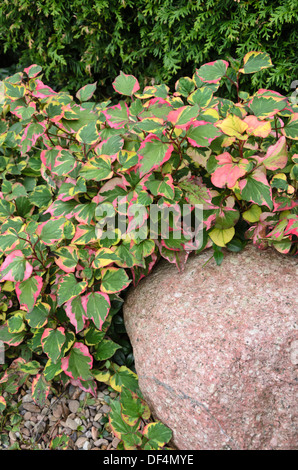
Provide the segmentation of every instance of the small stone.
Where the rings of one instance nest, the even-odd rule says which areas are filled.
[[[101,413],[97,413],[94,418],[94,421],[98,421],[102,418],[103,414]]]
[[[30,429],[35,426],[33,425],[36,424],[30,421],[26,421],[24,424],[24,426],[28,429]]]
[[[111,410],[110,406],[109,406],[105,404],[100,408],[100,411],[103,413],[109,413]]]
[[[96,427],[92,426],[91,432],[92,438],[95,442],[97,440],[98,436],[98,429]]]
[[[115,448],[117,448],[118,445],[120,441],[120,439],[119,439],[116,437],[115,437],[112,442],[112,446]]]
[[[9,436],[11,440],[11,441],[15,442],[17,439],[16,435],[13,431],[9,431]]]
[[[33,399],[30,393],[27,394],[23,396],[25,397],[22,398],[22,402],[23,404],[25,403],[29,403],[33,401]]]
[[[72,395],[72,399],[77,400],[75,399],[79,398],[80,394],[81,394],[81,390],[78,388],[77,388]]]
[[[118,394],[117,392],[111,392],[110,395],[111,398],[116,398]]]
[[[76,421],[68,417],[65,423],[66,427],[67,427],[75,431],[76,429],[77,431],[78,423]]]
[[[83,448],[83,446],[87,440],[87,438],[88,437],[82,436],[80,437],[76,440],[75,445],[79,448]]]
[[[83,450],[90,450],[91,448],[91,443],[88,441],[86,441],[83,446]]]
[[[30,411],[32,414],[32,412],[35,413],[40,413],[41,410],[40,409],[38,406],[31,403],[25,403],[24,402],[23,407],[26,411]]]
[[[86,397],[86,392],[83,391],[80,395],[79,398],[80,401],[83,401]]]
[[[104,445],[106,446],[110,443],[105,439],[101,438],[94,442],[95,447],[100,447]]]
[[[29,435],[30,437],[30,431],[24,427],[24,428],[21,429],[21,435],[24,435],[28,437]]]
[[[62,416],[63,410],[61,405],[59,404],[54,407],[52,412],[54,417],[58,419]]]
[[[68,405],[69,410],[73,413],[76,413],[78,410],[80,406],[79,401],[77,400],[69,400]]]
[[[77,417],[73,420],[77,423],[77,427],[78,426],[82,425],[82,420],[78,417]]]
[[[31,412],[27,411],[28,412],[25,412],[24,416],[24,420],[30,420],[31,416]]]

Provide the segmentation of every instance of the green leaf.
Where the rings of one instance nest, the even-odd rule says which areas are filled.
[[[111,387],[115,389],[116,391],[121,392],[123,387],[126,388],[130,389],[132,391],[136,391],[138,388],[138,380],[137,375],[128,368],[125,366],[121,366],[110,379],[110,383]]]
[[[281,131],[287,138],[295,140],[298,140],[298,113],[293,113],[295,114],[292,114],[289,120],[285,126],[285,127],[281,129]]]
[[[87,286],[87,282],[85,281],[77,282],[77,281],[73,273],[69,273],[62,277],[58,287],[58,306],[60,306],[66,302],[70,300],[84,292]]]
[[[106,293],[113,293],[121,291],[129,285],[131,281],[128,277],[125,270],[120,268],[121,269],[113,268],[106,268],[102,270],[102,279],[101,290]]]
[[[39,185],[34,188],[29,197],[29,201],[33,204],[40,208],[44,208],[48,206],[52,198],[52,194],[48,186],[43,185]]]
[[[16,282],[25,280],[29,278],[32,273],[33,269],[32,265],[26,260],[24,255],[21,250],[15,250],[8,255],[5,259],[0,268],[0,281],[4,281],[4,280]]]
[[[248,74],[257,72],[265,68],[272,67],[273,65],[270,58],[269,54],[263,52],[251,51],[244,56],[243,63],[244,64],[243,68],[239,69],[239,73],[240,72],[244,74]]]
[[[109,296],[101,292],[93,292],[86,295],[82,298],[82,302],[86,317],[87,318],[91,319],[96,327],[101,330],[104,322],[108,315],[110,308],[110,303]]]
[[[91,371],[93,361],[92,357],[89,352],[88,347],[77,341],[73,346],[68,356],[62,359],[62,368],[66,375],[74,379],[79,379],[85,381],[92,380],[93,378]]]
[[[222,60],[216,60],[218,61],[211,62],[203,65],[197,70],[196,71],[196,76],[200,78],[203,82],[212,83],[210,84],[219,82],[221,78],[225,75],[227,68],[229,65],[228,61]]]
[[[35,403],[40,407],[44,407],[46,403],[46,400],[50,390],[50,383],[48,383],[43,374],[38,374],[32,381],[32,397]]]
[[[96,122],[89,122],[89,123],[82,127],[76,135],[77,140],[82,143],[90,145],[96,143],[99,138],[99,131],[98,133]]]
[[[240,180],[239,185],[241,192],[241,197],[248,202],[252,202],[260,206],[265,205],[272,211],[273,205],[271,191],[271,189],[263,172],[258,170],[256,170],[244,179]]]
[[[50,447],[51,450],[67,450],[70,438],[70,437],[64,434],[62,435],[58,435],[54,438],[51,440]]]
[[[96,351],[94,355],[95,359],[99,361],[104,361],[112,357],[118,349],[121,349],[121,346],[117,344],[111,340],[105,339],[103,339],[98,345],[96,348]]]
[[[26,333],[25,331],[19,332],[21,333],[10,333],[8,329],[8,325],[6,324],[7,325],[2,325],[0,328],[0,341],[2,341],[7,344],[11,346],[17,346],[22,343]]]
[[[0,396],[0,413],[2,413],[4,409],[5,409],[7,405],[6,401],[3,396]]]
[[[21,306],[21,308],[25,308],[29,312],[31,311],[36,303],[41,291],[43,284],[43,279],[39,276],[33,276],[28,279],[23,281],[16,284],[16,293]]]
[[[172,431],[162,423],[160,422],[156,422],[154,423],[148,423],[143,430],[143,436],[147,438],[149,442],[149,446],[150,445],[154,448],[158,447],[162,447],[168,442],[169,442],[172,437]]]
[[[138,395],[134,393],[127,389],[123,388],[121,394],[121,413],[124,421],[130,426],[134,426],[138,422],[141,417],[145,420],[150,418],[151,413],[149,408],[145,401],[138,397]]]
[[[127,75],[121,71],[119,76],[115,79],[112,85],[116,92],[123,95],[130,96],[131,96],[137,92],[140,88],[138,81],[135,77],[131,75]]]
[[[92,84],[88,84],[80,89],[76,94],[76,96],[80,101],[81,102],[85,102],[92,98],[93,95],[96,89],[97,83],[98,82],[96,82]]]
[[[139,427],[139,420],[135,425],[131,426],[129,425],[123,420],[121,412],[121,406],[119,401],[114,401],[111,405],[111,411],[109,415],[109,423],[112,429],[115,436],[122,440],[123,440],[124,446],[126,450],[135,449],[135,447],[140,445],[142,441],[141,439],[141,435],[138,431]]]
[[[98,157],[94,157],[87,162],[82,167],[80,171],[80,175],[87,180],[91,180],[100,181],[111,178],[113,173],[111,167],[111,160],[109,157],[102,156]]]
[[[28,323],[31,328],[41,328],[46,325],[50,312],[50,307],[51,306],[46,303],[42,302],[38,302],[30,312],[26,312],[26,317],[25,317]]]
[[[61,241],[63,237],[63,228],[66,221],[65,217],[57,217],[59,218],[49,220],[40,224],[36,232],[41,238],[43,243],[47,245],[54,245],[57,241]]]
[[[173,146],[174,145],[162,142],[156,135],[148,135],[142,143],[138,151],[139,156],[141,157],[140,164],[140,175],[142,176],[153,170],[158,168],[169,159],[173,150]]]
[[[65,331],[63,327],[60,327],[54,330],[50,328],[45,329],[41,339],[42,346],[43,350],[48,357],[53,363],[57,362],[61,355],[62,347],[65,342]]]
[[[10,317],[7,322],[8,329],[9,333],[19,333],[25,329],[24,316],[24,312],[20,310],[19,311],[13,312],[13,316]]]

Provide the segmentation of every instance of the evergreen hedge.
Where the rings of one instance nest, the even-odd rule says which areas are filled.
[[[2,0],[0,7],[0,43],[2,51],[2,68],[17,63],[17,71],[33,63],[41,64],[45,73],[45,77],[55,89],[67,88],[70,92],[94,79],[98,81],[98,89],[103,97],[108,97],[111,91],[107,86],[120,71],[143,77],[144,84],[151,84],[152,78],[158,83],[162,81],[171,85],[178,75],[191,75],[198,66],[205,62],[220,58],[242,57],[250,50],[265,51],[270,54],[274,67],[262,75],[256,74],[253,79],[251,92],[261,87],[290,92],[291,82],[297,78],[297,34],[298,0],[292,0],[197,0],[93,0],[88,2],[80,0],[17,0]],[[7,74],[15,70],[8,69]]]

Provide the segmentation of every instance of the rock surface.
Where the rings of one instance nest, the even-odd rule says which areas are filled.
[[[179,449],[210,449],[214,450],[227,449],[258,450],[273,449],[297,449],[297,379],[298,349],[297,322],[297,259],[284,256],[272,250],[260,251],[253,247],[247,247],[242,253],[226,253],[223,263],[218,267],[212,259],[203,269],[202,265],[210,258],[210,251],[189,258],[184,273],[178,273],[175,266],[163,261],[147,279],[142,280],[138,287],[129,292],[124,309],[125,324],[134,349],[135,362],[141,389],[155,416],[173,430],[174,442]]]

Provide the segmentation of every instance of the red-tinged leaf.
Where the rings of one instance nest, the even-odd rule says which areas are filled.
[[[72,244],[83,245],[89,244],[90,242],[94,242],[98,240],[100,237],[95,225],[85,225],[79,224],[78,226],[77,224],[75,235],[71,242]]]
[[[46,380],[43,374],[38,374],[32,381],[32,397],[35,403],[40,407],[44,407],[46,403],[46,400],[50,391],[50,383],[46,381]]]
[[[277,212],[286,210],[290,210],[296,207],[297,207],[297,202],[293,199],[287,198],[289,197],[279,196],[275,196],[273,200],[274,208],[274,212]]]
[[[268,118],[273,116],[282,110],[287,106],[287,98],[276,92],[269,90],[260,89],[253,97],[251,101],[248,104],[248,105],[255,116],[256,116],[261,120]]]
[[[128,96],[131,96],[137,92],[140,88],[138,80],[132,75],[127,75],[121,71],[119,76],[115,79],[112,85],[113,85],[114,90],[120,94]]]
[[[0,413],[3,412],[4,408],[5,409],[7,405],[5,398],[2,396],[0,396]]]
[[[58,327],[57,329],[53,329],[49,328],[45,329],[43,335],[42,333],[41,342],[43,350],[50,360],[55,363],[60,359],[62,348],[65,342],[65,329],[62,327]]]
[[[24,154],[28,152],[36,143],[37,139],[43,135],[45,131],[46,127],[46,126],[45,122],[30,122],[25,128],[23,131],[23,134],[20,141],[21,153]]]
[[[75,327],[76,333],[83,330],[85,326],[85,321],[87,318],[86,314],[86,310],[84,308],[82,302],[82,298],[84,298],[80,295],[66,302],[64,306],[65,311],[72,325]]]
[[[1,234],[0,239],[0,254],[1,252],[5,253],[5,252],[13,250],[20,242],[19,238],[18,238],[16,233],[10,230],[8,230]]]
[[[247,135],[252,135],[258,137],[267,138],[271,131],[271,123],[268,121],[259,121],[256,116],[250,115],[246,116],[243,120],[248,126],[246,130]]]
[[[226,186],[229,188],[233,188],[240,177],[244,176],[250,168],[250,162],[246,159],[242,159],[234,161],[232,156],[229,152],[225,152],[222,154],[215,157],[218,162],[218,166],[211,176],[211,180],[215,187],[223,188]]]
[[[88,347],[83,344],[77,341],[73,346],[68,356],[63,358],[61,362],[62,364],[62,369],[65,373],[65,374],[73,379],[79,379],[85,381],[93,380],[93,375],[92,377],[91,371],[93,363],[93,359],[89,351]]]
[[[17,282],[15,288],[16,293],[20,304],[20,308],[29,312],[31,311],[36,303],[40,293],[43,285],[43,278],[39,276],[35,276],[21,282]]]
[[[266,237],[269,238],[274,239],[278,241],[282,240],[282,239],[284,235],[284,230],[286,227],[288,223],[287,219],[285,218],[279,221],[272,230],[268,233]]]
[[[70,383],[75,387],[79,387],[79,388],[87,393],[89,393],[95,397],[96,397],[97,384],[95,380],[88,380],[84,381],[79,379],[73,380],[75,379],[70,379]]]
[[[78,250],[76,246],[64,246],[66,247],[61,247],[56,250],[55,253],[58,257],[59,258],[55,258],[55,262],[60,268],[61,269],[67,273],[75,272],[75,269],[77,265],[78,261]]]
[[[164,99],[156,97],[147,102],[143,105],[144,110],[138,115],[141,120],[149,118],[156,118],[165,121],[172,107],[170,103]]]
[[[48,86],[44,85],[44,83],[40,82],[42,81],[38,79],[35,81],[36,85],[35,89],[32,91],[32,95],[36,98],[40,98],[41,99],[52,96],[58,94]]]
[[[283,169],[287,164],[288,158],[286,138],[282,135],[276,143],[268,148],[266,155],[261,161],[267,170],[272,170]]]
[[[294,216],[289,216],[292,218],[289,218],[288,224],[284,232],[285,235],[294,235],[298,237],[298,216],[296,215],[292,215]]]
[[[97,83],[98,82],[96,82],[92,84],[88,84],[83,87],[76,93],[76,97],[82,102],[85,102],[92,98],[93,95],[96,89]]]
[[[92,292],[82,297],[82,304],[85,312],[86,318],[91,319],[98,330],[102,330],[102,326],[108,315],[110,310],[111,303],[108,295],[104,293],[100,292]]]
[[[126,103],[122,101],[120,103],[114,106],[110,107],[105,110],[102,111],[105,116],[107,120],[107,122],[111,128],[119,129],[124,127],[129,121],[129,109]]]
[[[199,113],[200,109],[198,105],[193,105],[195,106],[183,106],[177,109],[170,111],[170,112],[167,118],[174,126],[178,128],[185,129],[189,124],[195,120]]]
[[[210,83],[210,84],[214,83],[218,83],[225,74],[229,64],[227,61],[223,60],[218,60],[216,61],[210,62],[203,65],[198,69],[196,71],[196,75],[204,82]]]
[[[14,282],[26,280],[31,276],[33,269],[32,265],[26,260],[24,255],[21,250],[15,250],[7,256],[5,260],[2,264],[0,268],[0,281],[10,281]]]
[[[28,76],[30,78],[34,78],[42,71],[42,67],[38,65],[34,64],[24,69],[24,71]]]
[[[171,156],[172,152],[174,148],[172,144],[165,143],[160,140],[157,136],[153,134],[149,134],[144,140],[139,148],[138,153],[141,159],[139,164],[140,170],[140,176],[143,176],[148,173],[162,166]]]
[[[11,346],[17,346],[22,343],[26,333],[27,332],[23,331],[19,333],[11,333],[9,332],[7,323],[1,326],[0,327],[0,341]]]

